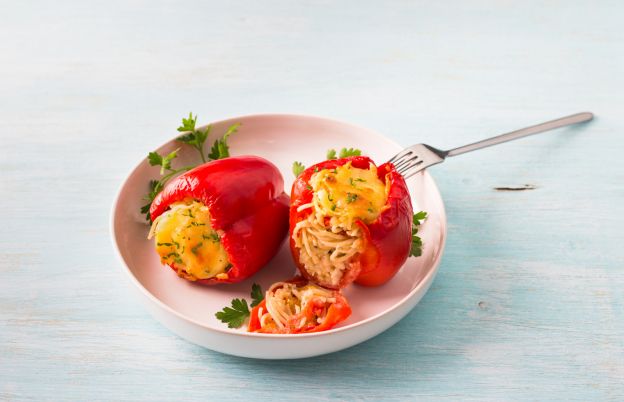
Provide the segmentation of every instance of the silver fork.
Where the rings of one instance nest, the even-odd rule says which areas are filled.
[[[458,155],[516,139],[578,123],[588,122],[593,119],[593,114],[589,112],[583,112],[514,131],[450,150],[445,151],[437,149],[426,144],[417,144],[409,147],[400,152],[389,160],[402,175],[407,179],[422,170],[436,164],[443,162],[445,158]]]

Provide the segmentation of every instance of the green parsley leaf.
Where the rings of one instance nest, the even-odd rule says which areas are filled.
[[[427,216],[427,213],[423,211],[421,211],[413,215],[413,225],[415,226],[419,226],[423,220],[425,220]]]
[[[161,157],[161,169],[160,174],[162,175],[164,174],[166,170],[171,170],[171,161],[177,157],[177,153],[179,150],[179,148],[170,153],[164,157]]]
[[[292,171],[295,176],[296,177],[297,177],[305,170],[305,166],[300,162],[298,161],[294,161],[292,167]]]
[[[200,154],[203,163],[207,161],[204,154],[204,145],[207,138],[211,129],[210,124],[203,130],[200,129],[189,132],[180,136],[175,140],[189,145],[196,149]],[[181,127],[177,129],[180,130]],[[193,125],[194,128],[194,122]]]
[[[326,158],[327,160],[331,160],[336,159],[336,150],[334,149],[330,149],[327,151]]]
[[[203,244],[204,243],[200,242],[195,245],[195,246],[191,248],[191,252],[195,255],[197,255],[199,251],[199,249]]]
[[[149,185],[150,192],[144,197],[144,200],[148,201],[147,204],[143,205],[140,210],[142,214],[146,214],[146,220],[151,222],[151,217],[149,212],[152,203],[157,194],[161,191],[164,186],[164,182],[155,180],[150,180]]]
[[[182,118],[182,126],[178,127],[176,130],[180,132],[191,131],[191,132],[195,130],[195,126],[197,117],[197,114],[194,118],[192,112],[190,112],[189,115],[188,119],[184,118]]]
[[[140,210],[141,214],[145,214],[146,216],[146,220],[149,222],[151,222],[151,216],[149,210],[150,212],[151,203],[152,203],[151,201],[146,204],[142,206]]]
[[[161,166],[162,164],[162,156],[157,152],[154,151],[149,153],[147,158],[150,165],[153,166]]]
[[[194,144],[195,144],[197,148],[199,148],[203,149],[204,144],[207,139],[210,132],[212,126],[208,125],[205,130],[198,130],[194,132],[195,136],[195,139]]]
[[[264,299],[264,294],[259,284],[253,283],[252,287],[251,294],[252,301],[250,305],[252,308],[260,304]]]
[[[161,181],[154,180],[150,180],[149,185],[150,191],[148,195],[145,199],[151,201],[155,198],[157,194],[161,191],[165,184]]]
[[[351,203],[357,200],[358,196],[357,194],[352,193],[348,192],[347,194],[346,201],[347,203]]]
[[[195,133],[193,132],[189,132],[176,138],[177,141],[191,145],[194,145],[196,141]]]
[[[247,318],[250,316],[250,313],[246,299],[233,299],[231,303],[231,307],[224,307],[222,311],[217,312],[215,315],[217,319],[224,323],[228,323],[228,328],[238,328],[242,326]]]
[[[409,256],[411,256],[418,257],[422,255],[422,241],[420,237],[415,234],[417,232],[413,232],[412,235],[412,239],[410,251]]]
[[[161,166],[160,174],[163,175],[166,170],[171,170],[171,161],[177,157],[178,148],[165,156],[160,155],[158,152],[150,152],[147,157],[148,161],[151,166]]]
[[[222,159],[230,156],[229,151],[229,147],[227,143],[229,136],[237,131],[240,125],[241,124],[237,123],[228,128],[228,129],[222,138],[215,140],[210,153],[208,156],[213,160]]]
[[[418,257],[422,255],[422,245],[423,247],[422,239],[417,235],[419,227],[423,221],[427,218],[427,212],[421,211],[413,215],[412,238],[411,246],[409,255],[411,256]]]
[[[360,156],[361,154],[361,150],[352,148],[343,148],[340,150],[339,157],[339,158],[343,158],[353,156]]]

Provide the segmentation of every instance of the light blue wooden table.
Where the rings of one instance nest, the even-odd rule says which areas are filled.
[[[613,1],[552,1],[542,5],[499,1],[415,3],[252,1],[235,2],[5,2],[0,3],[0,209],[3,213],[0,258],[0,400],[213,400],[488,400],[624,400],[624,3]],[[406,145],[420,141],[446,148],[579,111],[594,111],[597,120],[584,128],[562,130],[456,158],[431,170],[446,200],[450,235],[440,272],[429,293],[411,314],[387,332],[350,350],[302,361],[256,361],[222,355],[187,343],[153,321],[131,295],[130,286],[112,252],[107,225],[113,194],[131,167],[150,150],[172,137],[180,116],[192,109],[202,122],[258,112],[292,112],[329,116],[375,129]],[[537,188],[524,191],[497,191],[493,188],[528,184]]]

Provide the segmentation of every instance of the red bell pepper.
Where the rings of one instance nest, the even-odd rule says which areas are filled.
[[[349,317],[351,313],[351,309],[346,299],[339,291],[324,289],[310,283],[302,277],[297,277],[273,286],[261,303],[252,309],[248,328],[249,332],[290,334],[319,332],[328,330]],[[305,291],[306,287],[311,288],[321,295],[311,297],[304,305],[300,305],[302,300],[298,300],[300,312],[291,314],[281,327],[276,323],[275,319],[267,309],[267,298],[287,284],[293,284],[299,292]],[[268,314],[265,320],[261,319]]]
[[[296,224],[305,219],[313,212],[311,208],[298,211],[299,207],[312,202],[314,195],[310,182],[311,176],[324,169],[334,169],[350,162],[353,168],[368,169],[373,162],[369,157],[360,156],[347,158],[325,161],[309,167],[298,176],[293,185],[291,195],[290,220],[290,241],[291,251],[298,268],[305,277],[326,287],[341,288],[352,282],[367,286],[378,286],[390,280],[398,271],[409,256],[411,241],[413,212],[409,192],[403,176],[397,172],[393,164],[385,163],[377,168],[377,176],[387,187],[387,202],[375,220],[367,224],[360,219],[355,219],[355,224],[361,228],[363,243],[361,251],[352,258],[338,286],[320,281],[308,272],[300,260],[300,249],[296,247],[293,232]]]
[[[168,183],[151,205],[150,214],[154,221],[174,203],[192,199],[208,207],[210,215],[210,225],[219,234],[220,242],[225,250],[230,266],[226,273],[219,278],[198,279],[197,282],[205,284],[238,282],[252,275],[265,265],[278,251],[288,229],[288,211],[289,197],[283,192],[283,179],[278,169],[271,162],[256,156],[238,156],[212,161],[201,165],[185,173]],[[176,263],[170,263],[170,267],[178,273],[182,273]],[[186,279],[194,279],[182,274]]]

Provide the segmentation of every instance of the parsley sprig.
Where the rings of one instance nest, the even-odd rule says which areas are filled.
[[[182,124],[176,131],[184,133],[175,139],[176,141],[186,144],[198,151],[202,163],[212,160],[222,159],[230,156],[229,149],[227,141],[231,134],[235,133],[241,125],[237,123],[231,126],[221,138],[216,139],[207,158],[204,150],[206,141],[210,133],[211,129],[210,125],[203,129],[196,128],[197,115],[189,114],[188,118],[182,118]],[[149,192],[143,199],[148,202],[140,208],[141,213],[146,215],[146,220],[151,221],[149,211],[151,204],[155,198],[162,190],[167,182],[172,178],[181,173],[191,170],[197,165],[186,166],[178,168],[173,168],[172,163],[178,156],[179,148],[178,148],[168,154],[162,155],[155,151],[149,153],[147,158],[150,166],[160,166],[160,180],[150,180],[149,185]]]
[[[326,160],[332,160],[340,158],[340,159],[352,156],[361,156],[361,150],[353,148],[342,148],[339,153],[334,149],[329,149],[326,154]],[[298,161],[294,161],[292,167],[293,174],[297,177],[305,170],[305,165]]]
[[[228,328],[238,328],[242,326],[250,315],[250,311],[249,306],[253,308],[259,304],[264,300],[264,294],[259,284],[253,283],[251,293],[252,302],[248,306],[247,300],[236,298],[231,301],[231,307],[225,307],[214,315],[222,322],[228,324]]]
[[[352,156],[360,156],[361,154],[361,150],[352,148],[342,148],[339,153],[338,155],[338,159],[344,158]],[[334,149],[330,149],[327,153],[327,159],[337,159],[336,155],[336,151]]]
[[[421,211],[413,215],[412,230],[412,240],[411,247],[409,255],[411,256],[418,257],[422,255],[422,249],[423,245],[422,240],[417,234],[420,226],[427,217],[427,212]]]
[[[182,125],[176,129],[179,132],[186,132],[175,140],[189,145],[196,149],[200,154],[202,162],[206,163],[206,158],[204,154],[204,144],[211,129],[210,125],[203,130],[196,130],[196,125],[197,115],[193,116],[190,112],[189,117],[182,119]]]
[[[231,307],[224,307],[222,311],[220,311],[215,314],[216,318],[223,322],[228,324],[228,328],[238,328],[242,326],[245,321],[250,315],[250,313],[246,299],[242,299],[234,298],[231,303]]]
[[[259,284],[254,283],[252,286],[251,295],[252,298],[251,307],[254,307],[261,303],[264,299],[264,293],[263,293],[261,288]]]
[[[230,156],[227,141],[231,134],[236,132],[241,124],[237,123],[228,128],[228,129],[222,138],[215,140],[213,145],[209,154],[209,158],[213,160],[222,159]]]
[[[292,167],[293,174],[297,177],[305,170],[305,166],[300,162],[298,161],[294,161]]]

